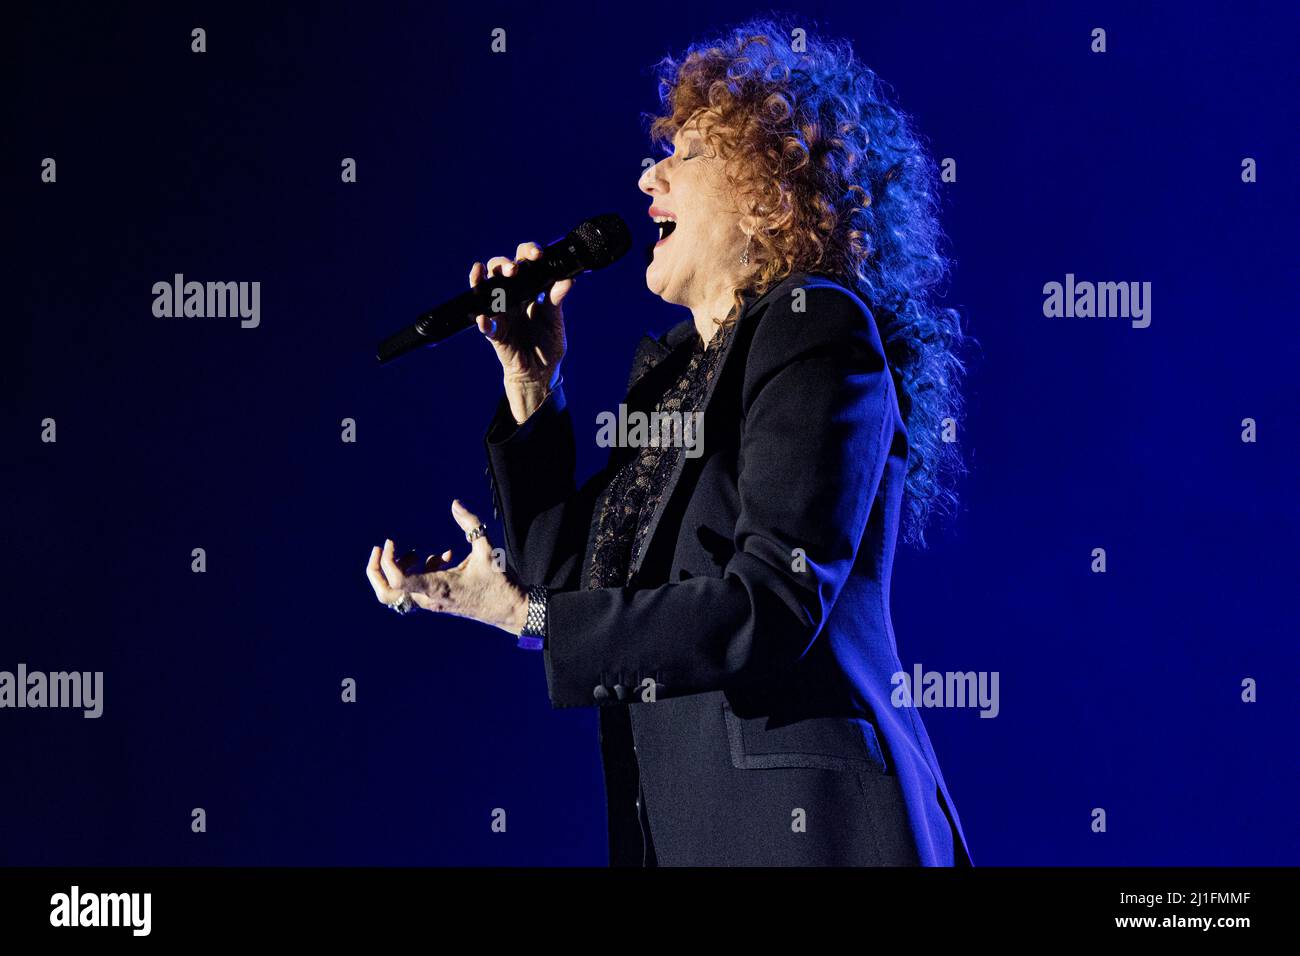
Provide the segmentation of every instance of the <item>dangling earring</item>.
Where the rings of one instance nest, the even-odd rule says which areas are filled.
[[[740,257],[739,261],[742,266],[748,266],[750,263],[750,245],[752,241],[752,234],[747,236],[747,239],[745,247]]]

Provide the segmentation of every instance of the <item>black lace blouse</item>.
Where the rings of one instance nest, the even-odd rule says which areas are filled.
[[[586,588],[622,587],[628,584],[662,495],[684,449],[679,432],[676,440],[644,445],[623,464],[598,501],[594,518],[595,530]],[[701,408],[710,383],[718,369],[723,351],[735,325],[732,321],[716,330],[706,346],[697,333],[682,348],[689,349],[689,358],[680,374],[669,385],[652,410],[664,413],[682,412],[682,422]]]

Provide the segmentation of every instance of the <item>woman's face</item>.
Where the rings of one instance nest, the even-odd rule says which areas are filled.
[[[694,125],[686,123],[673,139],[674,153],[646,170],[637,185],[653,200],[649,212],[654,219],[668,219],[672,224],[660,228],[664,236],[656,244],[646,274],[647,288],[668,302],[696,309],[705,309],[730,296],[739,283],[739,258],[745,246],[745,236],[740,229],[741,214],[723,176],[722,161],[713,155]]]

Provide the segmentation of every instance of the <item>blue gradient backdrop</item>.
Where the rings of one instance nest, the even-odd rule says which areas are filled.
[[[3,176],[6,222],[0,669],[105,671],[105,716],[93,721],[67,711],[0,710],[0,864],[604,864],[605,842],[595,710],[551,710],[540,661],[494,629],[429,615],[404,620],[376,605],[363,571],[370,547],[387,536],[427,552],[463,545],[447,509],[455,495],[491,516],[481,439],[501,385],[492,351],[472,335],[383,369],[373,361],[374,343],[464,284],[471,261],[550,239],[589,214],[616,209],[651,239],[636,181],[649,150],[641,113],[655,108],[654,60],[752,12],[737,3],[330,6],[321,14],[224,5],[32,6],[7,13]],[[944,187],[944,222],[959,266],[947,293],[981,343],[971,370],[962,509],[923,552],[902,548],[894,584],[895,625],[905,665],[1000,672],[1001,715],[952,710],[924,714],[979,864],[1297,864],[1297,436],[1295,4],[806,4],[796,9],[809,28],[850,35],[960,179]],[[579,424],[617,405],[636,339],[683,316],[646,292],[638,255],[580,283],[571,300],[567,391]],[[1153,324],[1043,318],[1041,286],[1070,272],[1082,279],[1153,282]],[[191,279],[261,281],[261,323],[153,318],[151,285],[179,272]],[[604,459],[591,436],[579,453],[584,476]],[[358,159],[359,183],[340,183],[341,158]],[[1089,573],[1090,551],[1107,548],[1109,573]],[[492,807],[509,811],[508,834],[489,831]],[[509,53],[492,55],[489,32],[506,27]],[[45,156],[58,160],[58,184],[38,181]],[[1240,182],[1244,156],[1258,159],[1259,183]],[[192,27],[207,29],[208,53],[190,53]],[[1107,29],[1109,53],[1089,53],[1095,26]],[[58,444],[39,441],[42,418],[57,419]],[[342,678],[358,680],[358,703],[340,703]],[[190,832],[191,808],[207,809],[208,833]],[[1107,809],[1108,833],[1090,832],[1091,808]],[[1244,677],[1259,681],[1259,703],[1240,702]],[[1240,441],[1242,418],[1258,420],[1259,443]],[[208,573],[190,573],[193,547],[207,549]],[[340,442],[342,418],[358,421],[358,443]]]

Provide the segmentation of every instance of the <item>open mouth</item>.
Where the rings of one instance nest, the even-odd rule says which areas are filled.
[[[676,217],[667,211],[652,207],[650,211],[652,218],[657,229],[657,238],[655,242],[648,244],[645,248],[645,252],[647,264],[653,261],[655,250],[666,242],[675,230],[677,225]]]

